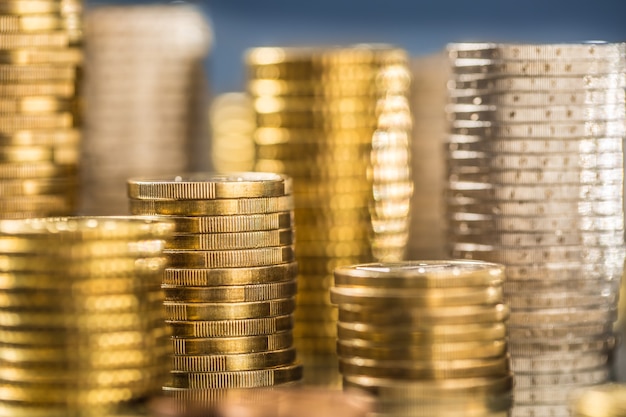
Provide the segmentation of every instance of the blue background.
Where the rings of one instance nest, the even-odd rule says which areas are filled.
[[[466,41],[566,42],[601,40],[616,42],[626,41],[626,0],[420,0],[197,0],[188,2],[199,5],[210,19],[215,35],[213,48],[207,66],[213,93],[241,90],[245,76],[242,63],[242,54],[249,47],[270,45],[341,44],[359,42],[379,42],[392,43],[405,48],[413,55],[428,54],[442,49],[447,42]],[[167,3],[142,0],[111,0],[106,4],[145,3]],[[104,3],[88,0],[88,6]]]

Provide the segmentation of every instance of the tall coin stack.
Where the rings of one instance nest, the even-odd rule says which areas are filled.
[[[182,401],[218,401],[227,389],[265,387],[296,381],[302,377],[302,367],[296,363],[292,335],[296,288],[296,266],[293,248],[293,201],[290,178],[270,173],[243,173],[223,174],[197,173],[178,177],[129,179],[128,184],[131,213],[157,215],[172,219],[176,225],[175,235],[167,244],[166,252],[170,259],[170,266],[165,271],[163,282],[167,320],[173,332],[172,343],[174,351],[170,382],[163,390]]]
[[[506,322],[509,310],[503,302],[502,286],[504,277],[504,266],[484,262],[460,261],[409,261],[398,263],[377,263],[340,267],[335,270],[335,287],[331,289],[331,299],[339,308],[337,352],[345,389],[360,389],[375,395],[378,401],[380,415],[399,417],[451,417],[455,416],[476,417],[507,416],[512,402],[511,394],[513,378],[509,370]]]
[[[65,0],[32,1],[26,0],[10,0],[0,3],[0,218],[21,218],[71,214],[75,211],[77,195],[77,169],[80,135],[76,128],[76,100],[77,66],[82,62],[82,52],[75,46],[80,40],[78,34],[71,35],[65,24],[63,10]]]
[[[206,135],[194,135],[194,129],[207,124],[196,116],[198,96],[205,96],[203,64],[211,45],[212,35],[209,25],[204,16],[195,6],[182,4],[158,4],[103,6],[92,9],[86,14],[85,39],[86,48],[84,92],[85,102],[85,136],[81,157],[81,192],[79,208],[82,214],[97,215],[114,215],[127,213],[128,206],[125,188],[127,178],[142,175],[166,175],[173,172],[186,172],[199,169],[194,165],[194,158],[208,159],[204,150]],[[206,107],[202,107],[202,114],[206,118]]]
[[[307,383],[338,384],[338,372],[327,367],[335,366],[336,310],[329,300],[333,269],[337,266],[376,260],[398,260],[403,258],[408,237],[410,200],[412,193],[409,158],[411,119],[408,98],[410,79],[406,52],[391,46],[359,45],[352,47],[318,48],[256,48],[248,52],[246,59],[249,76],[248,89],[253,98],[257,125],[255,134],[256,158],[255,170],[285,173],[293,178],[299,273],[295,336],[299,354],[306,355],[305,362]]]
[[[505,298],[511,308],[509,336],[512,365],[516,380],[512,416],[569,416],[568,397],[573,389],[604,382],[609,378],[609,360],[614,342],[612,326],[616,318],[617,302],[624,261],[623,158],[622,142],[625,134],[625,44],[555,44],[551,45],[455,44],[448,48],[453,75],[449,83],[449,105],[448,200],[452,256],[504,263],[507,268]]]
[[[167,360],[171,352],[167,343],[169,334],[163,315],[163,293],[160,287],[162,275],[167,259],[163,254],[165,240],[173,230],[173,224],[162,221],[128,217],[124,218],[59,218],[8,220],[0,222],[0,366],[0,415],[53,417],[113,415],[129,404],[158,394],[168,374]]]

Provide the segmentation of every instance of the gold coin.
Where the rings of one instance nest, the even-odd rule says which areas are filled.
[[[287,174],[294,178],[297,188],[298,178],[335,179],[346,177],[354,177],[361,176],[365,182],[367,169],[371,165],[366,161],[360,161],[352,165],[345,165],[329,164],[321,165],[317,162],[308,162],[305,160],[289,160],[267,159],[259,159],[255,161],[255,169],[264,172],[279,172]]]
[[[57,30],[62,28],[62,19],[55,13],[49,13],[51,14],[17,15],[19,14],[9,15],[0,15],[0,33],[27,32],[33,32]]]
[[[373,343],[395,345],[399,343],[445,343],[468,342],[487,341],[507,338],[507,328],[504,321],[489,323],[450,324],[414,325],[409,324],[397,325],[379,326],[358,322],[348,322],[338,321],[337,326],[337,335],[342,340],[350,340],[355,339]]]
[[[4,162],[8,163],[15,162],[37,162],[54,161],[54,153],[53,148],[41,146],[0,146],[0,162]]]
[[[336,343],[337,341],[336,337],[325,337],[317,336],[315,337],[298,337],[294,339],[294,345],[299,355],[304,355],[309,354],[317,356],[328,355],[336,355]]]
[[[34,195],[27,196],[0,198],[0,212],[3,216],[9,213],[29,212],[30,213],[39,213],[38,217],[60,215],[66,215],[74,212],[75,207],[73,202],[66,197],[62,196],[48,195]]]
[[[406,51],[389,44],[361,44],[345,47],[262,47],[252,48],[246,52],[244,57],[246,64],[250,66],[273,65],[303,65],[307,64],[324,66],[328,65],[365,64],[378,64],[405,63],[407,59]]]
[[[225,250],[248,249],[267,247],[290,245],[294,244],[294,238],[292,229],[279,229],[266,231],[210,233],[202,234],[178,234],[169,239],[167,243],[167,249],[183,250],[187,249],[192,250]]]
[[[0,306],[7,312],[31,311],[35,313],[47,312],[51,316],[63,317],[69,313],[80,314],[88,313],[145,311],[158,311],[158,305],[163,302],[163,294],[160,290],[151,293],[129,294],[91,295],[78,298],[67,294],[63,297],[57,292],[37,292],[30,291],[24,292],[0,293]]]
[[[56,13],[60,11],[60,2],[49,0],[7,0],[0,5],[0,13],[6,14],[23,15],[37,14]]]
[[[577,395],[572,400],[575,417],[602,417],[622,414],[626,408],[625,397],[626,399],[626,390],[624,385],[615,383],[607,383],[599,385],[590,386],[578,391]]]
[[[74,82],[69,81],[51,82],[42,83],[29,83],[11,84],[13,83],[0,84],[0,93],[4,97],[50,96],[62,98],[73,98],[76,94],[76,87]],[[61,127],[66,128],[72,127],[71,122],[71,114],[62,114],[56,115],[56,118],[50,115],[47,119],[40,116],[39,121],[41,125],[35,123],[36,118],[30,117],[32,127],[37,128],[52,129]],[[30,129],[26,125],[20,129]],[[2,55],[0,52],[0,62],[2,62]],[[57,120],[56,124],[51,120]],[[24,126],[27,122],[21,122]],[[61,120],[70,120],[64,122]]]
[[[502,322],[509,318],[510,312],[509,307],[505,304],[497,304],[493,305],[461,306],[448,307],[426,308],[384,309],[354,305],[340,305],[338,319],[343,322],[367,323],[372,325],[383,326],[406,324],[417,326],[425,326],[453,324],[487,323]]]
[[[131,274],[144,274],[148,273],[160,274],[168,262],[167,257],[159,257],[139,258],[135,257],[94,259],[88,260],[66,260],[60,263],[58,257],[43,258],[39,255],[28,256],[0,255],[0,271],[7,272],[29,271],[31,272],[57,274],[76,277],[114,277],[127,276]]]
[[[339,267],[334,271],[335,281],[337,286],[373,288],[382,288],[386,289],[395,288],[445,288],[479,286],[494,286],[502,282],[505,276],[503,265],[477,261],[452,260],[450,261],[409,261],[397,263],[376,263]]]
[[[248,81],[247,87],[247,91],[254,96],[304,96],[327,97],[361,96],[366,97],[380,97],[387,93],[405,93],[408,89],[407,79],[390,77],[387,79],[382,78],[380,81],[358,80],[350,82],[336,82],[332,83],[322,82],[291,81],[266,79],[255,79]]]
[[[77,165],[59,165],[52,162],[41,162],[12,162],[4,163],[0,162],[0,177],[6,179],[46,178],[51,178],[58,177],[65,178],[69,177],[72,179],[76,177],[77,171]]]
[[[5,344],[30,348],[74,348],[78,349],[82,346],[91,346],[94,350],[123,349],[150,349],[156,346],[166,346],[169,333],[164,326],[156,327],[156,321],[154,329],[140,329],[124,331],[86,334],[73,331],[65,331],[57,329],[39,330],[27,330],[16,328],[0,328],[0,341]]]
[[[474,359],[487,359],[505,356],[507,352],[507,343],[505,339],[474,342],[436,343],[431,343],[424,345],[397,345],[389,347],[360,340],[344,340],[340,338],[337,344],[337,352],[340,358],[358,358],[387,361],[398,360],[437,361]]]
[[[69,37],[66,31],[52,31],[54,32],[32,33],[5,33],[0,32],[0,49],[5,50],[9,50],[27,48],[54,48],[67,47],[69,44]]]
[[[305,274],[299,274],[297,279],[298,281],[298,289],[305,292],[310,291],[327,291],[333,286],[335,282],[332,273],[327,274],[321,274],[317,275]]]
[[[130,199],[130,209],[132,214],[156,215],[201,216],[232,215],[257,214],[263,214],[293,210],[293,200],[292,196],[283,196],[279,197],[245,198],[231,199],[209,200],[189,200],[167,201],[144,200]]]
[[[373,307],[378,306],[390,307],[395,306],[428,307],[436,308],[441,307],[500,304],[503,300],[502,286],[470,287],[456,287],[441,289],[437,288],[419,289],[391,289],[356,287],[335,287],[330,290],[330,301],[340,305],[347,304],[353,304]]]
[[[309,320],[304,321],[298,320],[294,326],[293,333],[295,338],[313,338],[317,337],[322,338],[337,338],[337,326],[334,322],[319,320],[321,321]]]
[[[203,173],[188,174],[169,178],[137,178],[128,180],[128,194],[130,198],[153,200],[183,200],[249,198],[272,197],[284,196],[290,194],[292,186],[290,178],[276,174],[252,172],[243,172],[225,174]]]
[[[296,295],[296,301],[298,306],[302,306],[305,305],[310,306],[331,305],[330,294],[328,290],[309,291],[298,290],[298,292]]]
[[[127,240],[114,240],[68,241],[56,241],[55,237],[45,236],[22,237],[11,235],[4,235],[0,233],[0,254],[19,254],[49,256],[59,256],[59,260],[64,259],[80,260],[82,259],[126,257],[152,257],[161,255],[166,241],[155,239]],[[0,224],[0,232],[2,227]]]
[[[166,268],[163,274],[163,285],[198,287],[205,286],[246,285],[288,281],[295,278],[297,271],[297,264],[293,262],[267,266],[249,267],[223,268]]]
[[[6,135],[0,136],[0,144],[7,146],[67,146],[71,145],[76,146],[80,144],[81,134],[79,130],[75,129],[41,130],[38,129],[34,130],[22,130]]]
[[[257,302],[229,303],[178,303],[168,301],[164,302],[167,320],[216,320],[239,319],[270,317],[287,315],[293,313],[295,308],[295,300],[291,298]]]
[[[254,99],[253,104],[254,110],[258,113],[294,112],[311,111],[315,113],[321,112],[338,113],[342,112],[349,113],[365,113],[374,114],[377,108],[376,101],[367,97],[341,97],[321,99],[314,97],[289,97],[264,96]],[[369,77],[373,78],[377,75],[373,72],[370,72]]]
[[[234,250],[198,251],[190,250],[186,251],[180,250],[165,250],[166,255],[168,256],[170,261],[169,265],[174,268],[227,268],[248,267],[272,265],[293,262],[295,258],[293,246],[278,246],[263,248]]]
[[[282,212],[262,214],[239,215],[192,217],[168,217],[168,219],[174,222],[176,226],[175,232],[178,234],[212,233],[238,233],[258,231],[274,231],[280,229],[287,229],[293,227],[293,213],[289,211]]]
[[[73,110],[74,104],[67,100],[51,97],[40,96],[40,97],[0,98],[0,113],[4,114],[6,113],[13,114],[17,118],[19,114],[30,114],[47,113],[67,111]]]
[[[224,372],[195,373],[187,372],[172,372],[171,377],[171,387],[176,388],[199,389],[224,388],[250,388],[271,386],[284,383],[300,380],[302,377],[302,366],[299,364],[283,366],[267,369],[246,371]]]
[[[279,350],[289,348],[293,342],[293,336],[290,330],[283,332],[265,335],[234,337],[208,338],[171,338],[174,355],[194,355],[217,354],[250,353],[255,352]]]
[[[312,147],[332,147],[340,145],[347,146],[371,147],[372,143],[373,131],[370,129],[363,129],[335,130],[305,128],[299,129],[259,127],[254,131],[254,140],[257,145],[262,146],[282,145],[287,146],[294,145]]]
[[[370,115],[366,114],[362,115],[338,114],[331,116],[327,114],[313,114],[301,112],[303,113],[283,113],[257,114],[256,119],[257,125],[261,127],[286,128],[311,128],[334,129],[349,129],[368,128],[375,129],[378,125],[378,121],[375,115]]]
[[[296,358],[296,352],[294,348],[287,348],[271,351],[236,354],[229,354],[219,355],[213,354],[191,355],[172,355],[172,371],[191,372],[225,372],[255,370],[271,368],[288,365],[294,362]]]
[[[299,304],[293,314],[297,324],[298,322],[317,321],[322,321],[333,324],[337,321],[338,315],[337,307],[332,305],[307,305]]]
[[[130,274],[126,276],[119,277],[78,279],[74,277],[62,274],[42,273],[31,273],[9,272],[0,273],[0,290],[7,292],[32,291],[32,290],[45,291],[71,292],[77,296],[137,293],[148,291],[157,291],[161,285],[161,276],[151,271],[147,274]]]
[[[246,336],[265,335],[290,330],[293,328],[293,315],[283,315],[285,316],[267,317],[232,320],[203,320],[181,321],[166,320],[172,332],[173,337],[200,337],[204,338],[215,337],[225,337]]]
[[[282,299],[295,296],[297,286],[295,280],[282,282],[262,284],[254,284],[239,286],[185,287],[163,286],[166,301],[197,302],[244,302],[265,301],[273,299]]]
[[[487,359],[469,359],[436,361],[392,360],[385,361],[357,358],[339,358],[339,371],[349,376],[356,375],[401,379],[435,379],[489,377],[505,376],[510,373],[509,360],[508,356]]]
[[[0,64],[24,65],[45,64],[68,64],[77,65],[83,63],[83,54],[81,49],[77,48],[47,48],[45,49],[31,48],[25,49],[17,49],[4,51],[0,51]],[[74,94],[68,94],[69,97]],[[37,95],[35,94],[27,94],[30,95]]]
[[[70,195],[77,191],[78,185],[76,181],[65,179],[50,178],[48,179],[22,179],[18,180],[0,179],[0,194],[6,197],[36,195],[46,194],[61,195]]]
[[[320,241],[308,241],[298,238],[296,245],[297,254],[302,256],[311,257],[359,257],[366,258],[371,257],[371,240],[338,242],[318,240]]]

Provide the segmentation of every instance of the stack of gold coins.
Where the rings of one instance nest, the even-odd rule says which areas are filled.
[[[411,147],[414,193],[411,201],[410,230],[407,252],[407,259],[446,259],[445,222],[445,207],[442,190],[445,184],[444,139],[447,127],[445,108],[447,97],[446,83],[448,79],[449,65],[445,54],[438,53],[432,55],[414,58],[411,62],[412,82],[411,110],[414,122],[413,131],[413,139]]]
[[[232,92],[222,94],[214,98],[209,111],[209,119],[211,131],[211,155],[214,171],[219,172],[234,172],[249,171],[254,168],[254,160],[255,150],[253,136],[256,124],[254,111],[252,107],[252,101],[247,93],[239,92]]]
[[[0,3],[0,218],[19,218],[74,214],[77,195],[77,169],[80,134],[76,129],[76,100],[77,66],[82,60],[81,51],[76,46],[80,41],[80,35],[72,36],[64,23],[63,0],[8,0]],[[80,4],[79,0],[72,0],[74,4]]]
[[[85,61],[84,82],[85,112],[85,135],[81,156],[81,189],[79,209],[82,214],[97,215],[114,215],[127,213],[128,206],[125,188],[127,178],[146,175],[163,175],[209,168],[200,165],[207,162],[206,134],[196,134],[195,130],[206,126],[206,107],[204,102],[200,113],[198,101],[206,95],[203,65],[211,46],[212,36],[210,25],[202,12],[195,6],[180,2],[169,4],[115,5],[101,6],[89,10],[85,17]]]
[[[610,384],[602,384],[582,389],[573,393],[570,402],[573,417],[626,417],[626,386],[622,384],[608,383]]]
[[[448,200],[452,256],[504,263],[507,268],[505,298],[511,309],[509,331],[512,368],[516,376],[514,416],[546,415],[569,416],[568,396],[573,389],[608,381],[610,374],[610,360],[614,345],[613,324],[617,315],[617,302],[624,261],[623,169],[623,141],[625,133],[626,44],[584,44],[519,45],[505,44],[456,44],[448,47],[453,74],[449,83],[449,105]]]
[[[0,228],[0,416],[106,416],[121,408],[123,404],[145,399],[159,392],[168,372],[167,360],[171,352],[168,342],[169,334],[163,315],[163,292],[160,287],[162,275],[167,259],[163,254],[165,240],[173,230],[173,224],[160,220],[125,217],[96,218],[58,218],[2,220]]]
[[[172,343],[174,351],[170,382],[164,390],[182,400],[216,400],[227,389],[272,386],[299,380],[302,375],[301,366],[295,362],[292,332],[296,289],[296,266],[293,247],[293,200],[290,179],[282,175],[267,173],[243,173],[223,174],[197,173],[177,177],[129,179],[128,185],[132,214],[151,214],[171,218],[176,225],[175,235],[167,244],[166,252],[170,259],[170,265],[165,271],[163,284],[167,319],[173,332]]]
[[[329,301],[332,272],[336,266],[378,260],[399,260],[403,258],[408,236],[408,218],[412,186],[409,161],[411,118],[409,107],[410,72],[405,51],[391,46],[379,45],[360,45],[352,47],[318,48],[256,48],[248,52],[246,59],[249,76],[248,90],[252,96],[257,125],[255,133],[256,155],[255,170],[286,173],[294,179],[295,225],[298,232],[297,255],[299,266],[298,306],[295,331],[297,351],[311,357],[314,363],[326,356],[335,365],[336,311]],[[312,376],[314,372],[305,372],[305,377]],[[338,381],[338,373],[334,370],[334,379]]]
[[[331,299],[339,308],[337,351],[345,388],[359,389],[376,395],[381,415],[399,417],[465,416],[480,417],[507,416],[511,403],[512,376],[509,370],[506,323],[509,308],[503,303],[504,266],[476,261],[446,261],[409,261],[397,263],[377,263],[340,267],[335,270],[335,287],[331,289]]]

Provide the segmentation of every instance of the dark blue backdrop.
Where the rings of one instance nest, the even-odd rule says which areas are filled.
[[[215,35],[214,44],[208,67],[213,91],[217,93],[241,89],[244,76],[241,57],[245,49],[253,46],[374,42],[394,43],[407,49],[414,55],[430,53],[443,48],[447,42],[468,40],[485,41],[554,42],[569,42],[589,40],[626,41],[626,0],[343,0],[198,0],[189,2],[199,5],[211,20]],[[154,3],[146,0],[105,0],[104,3]],[[104,1],[88,1],[89,5],[100,4]]]

